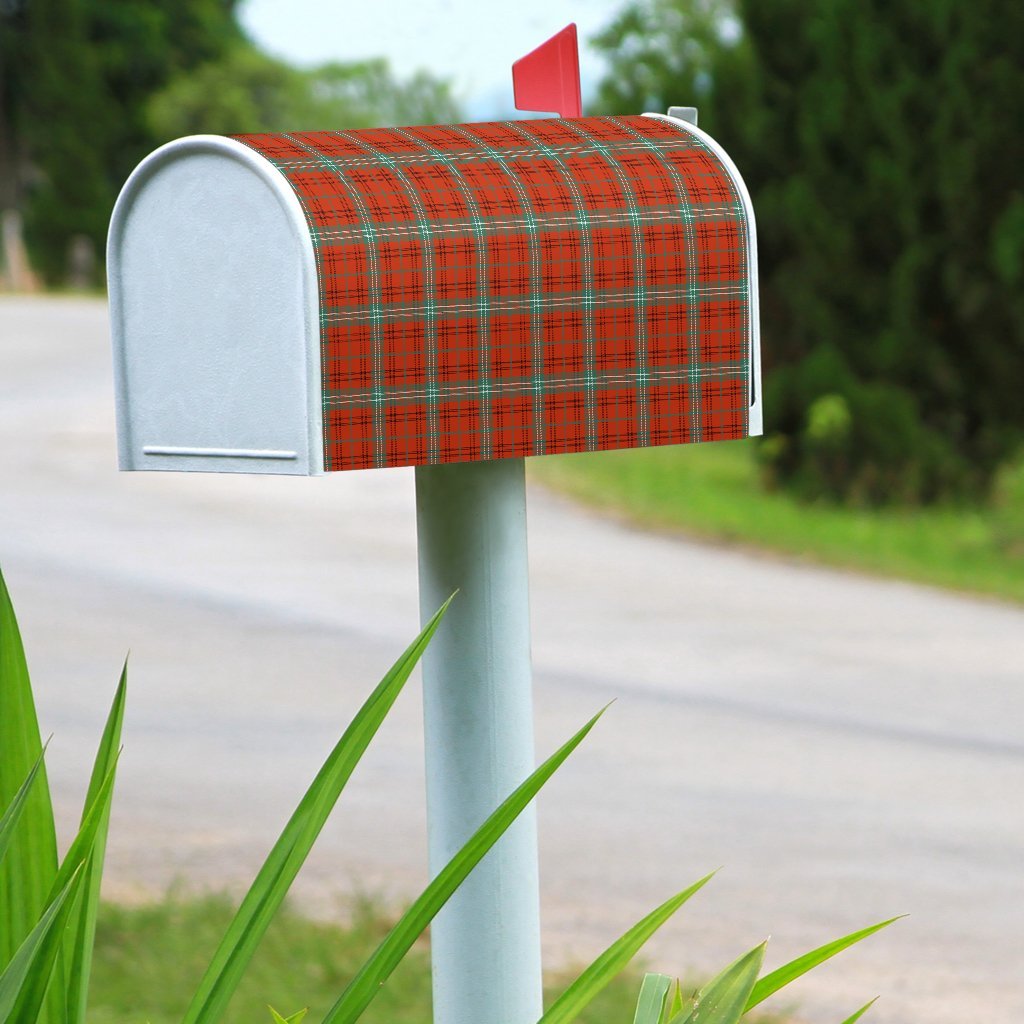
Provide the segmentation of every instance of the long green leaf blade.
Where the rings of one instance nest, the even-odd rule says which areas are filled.
[[[41,1002],[56,960],[65,926],[81,884],[81,872],[72,877],[64,888],[44,911],[37,923],[15,953],[0,977],[0,1024],[5,1024],[15,1012],[17,1021],[36,1022],[41,1006]]]
[[[57,848],[52,808],[44,764],[26,800],[19,825],[0,864],[0,964],[8,963],[36,924],[47,905],[47,900],[57,869]],[[0,752],[0,806],[8,807],[42,753],[42,745],[20,631],[4,578],[0,572]],[[60,1024],[55,1014],[44,1024]]]
[[[281,1016],[273,1007],[269,1007],[272,1018],[273,1024],[301,1024],[308,1012],[308,1008],[300,1010],[286,1018]]]
[[[755,983],[762,964],[766,943],[762,943],[738,959],[699,991],[692,1006],[684,1018],[678,1018],[671,1024],[724,1024],[737,1024],[744,1013],[747,1001]]]
[[[449,598],[386,675],[359,711],[317,775],[268,856],[242,903],[212,959],[185,1014],[182,1024],[215,1024],[237,986],[259,943],[352,773],[438,627],[450,602]]]
[[[604,711],[596,715],[537,769],[491,814],[474,834],[430,882],[421,894],[407,910],[359,971],[323,1020],[323,1024],[352,1024],[363,1012],[419,936],[456,889],[535,796],[540,789],[591,730]]]
[[[666,1017],[669,1021],[682,1012],[684,1004],[681,982],[677,979],[674,988],[672,997],[666,1011]]]
[[[538,1024],[566,1024],[574,1019],[585,1007],[629,962],[649,939],[672,915],[713,877],[711,873],[660,905],[616,940],[568,986],[541,1018]]]
[[[116,772],[116,763],[110,769],[102,783],[95,801],[88,810],[79,831],[73,840],[58,869],[53,888],[49,896],[51,901],[77,871],[86,864],[93,854],[103,820],[109,812]]]
[[[661,1024],[664,1009],[672,978],[666,975],[654,973],[646,973],[643,979],[635,1013],[634,1024]]]
[[[127,659],[124,664],[95,758],[80,825],[84,828],[90,813],[98,805],[102,807],[91,855],[86,863],[81,898],[68,931],[65,947],[65,961],[67,965],[67,1018],[70,1024],[85,1024],[88,993],[110,813],[111,799],[103,800],[105,780],[113,773],[119,754],[127,688]]]
[[[87,864],[95,848],[101,823],[107,818],[111,801],[116,768],[112,767],[103,782],[92,806],[88,811],[83,824],[68,850],[59,868],[50,896],[51,903],[69,885],[72,878],[80,879],[76,891],[81,890]],[[50,997],[46,1011],[56,1013],[58,1020],[66,1020],[67,1006],[67,993],[62,945],[68,929],[63,928],[54,953],[61,982],[49,987]],[[22,998],[25,1005],[18,1003],[18,1020],[35,1021],[37,1017],[28,1015],[24,1007],[42,1007],[52,971],[36,972],[28,981]]]
[[[895,922],[901,917],[894,917],[864,929],[859,930],[817,948],[771,972],[759,980],[752,991],[746,1010],[750,1010],[791,982],[844,950]]]
[[[864,1015],[877,1001],[878,997],[875,997],[849,1017],[842,1024],[856,1024]]]
[[[23,811],[33,784],[43,763],[43,754],[41,753],[8,807],[0,818],[0,862],[2,862],[12,838],[16,826]]]

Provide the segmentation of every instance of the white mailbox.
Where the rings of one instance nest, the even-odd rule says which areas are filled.
[[[109,257],[121,468],[288,473],[434,463],[729,439],[761,432],[754,223],[747,191],[727,155],[705,134],[682,118],[645,115],[370,130],[181,139],[156,151],[135,170],[119,198],[111,227]]]

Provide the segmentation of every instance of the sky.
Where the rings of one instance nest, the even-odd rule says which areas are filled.
[[[525,0],[497,3],[492,0],[362,0],[244,0],[240,17],[249,34],[265,51],[302,65],[385,56],[401,78],[420,67],[451,79],[470,117],[487,117],[512,111],[511,63],[572,21],[578,26],[584,104],[605,71],[603,59],[588,46],[587,39],[608,24],[623,5],[625,0]]]

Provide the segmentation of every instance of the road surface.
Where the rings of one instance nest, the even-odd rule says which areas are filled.
[[[581,962],[671,892],[721,864],[720,876],[651,945],[649,961],[666,972],[714,969],[771,933],[769,963],[896,912],[912,916],[793,987],[801,1021],[835,1022],[879,992],[877,1024],[1019,1024],[1024,1012],[1024,613],[1020,608],[647,534],[608,522],[534,488],[530,529],[538,749],[546,754],[612,697],[617,703],[540,799],[543,908],[548,963]],[[115,898],[146,898],[173,883],[237,890],[248,880],[349,715],[417,629],[413,481],[406,469],[334,475],[315,480],[116,473],[105,305],[92,299],[0,299],[0,559],[21,618],[45,732],[55,734],[48,757],[65,838],[73,826],[93,748],[125,652],[131,647],[131,691],[109,855],[108,893]],[[297,885],[302,902],[319,913],[336,913],[342,893],[363,889],[398,901],[424,881],[425,848],[420,708],[414,680],[359,769]]]

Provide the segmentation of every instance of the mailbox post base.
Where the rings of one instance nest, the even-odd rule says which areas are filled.
[[[425,622],[454,590],[460,590],[423,660],[429,860],[434,875],[493,810],[534,768],[524,460],[504,460],[416,467],[416,482],[421,616]],[[535,817],[532,806],[517,820],[438,915],[432,927],[434,1024],[535,1024],[542,1011],[537,842]]]

